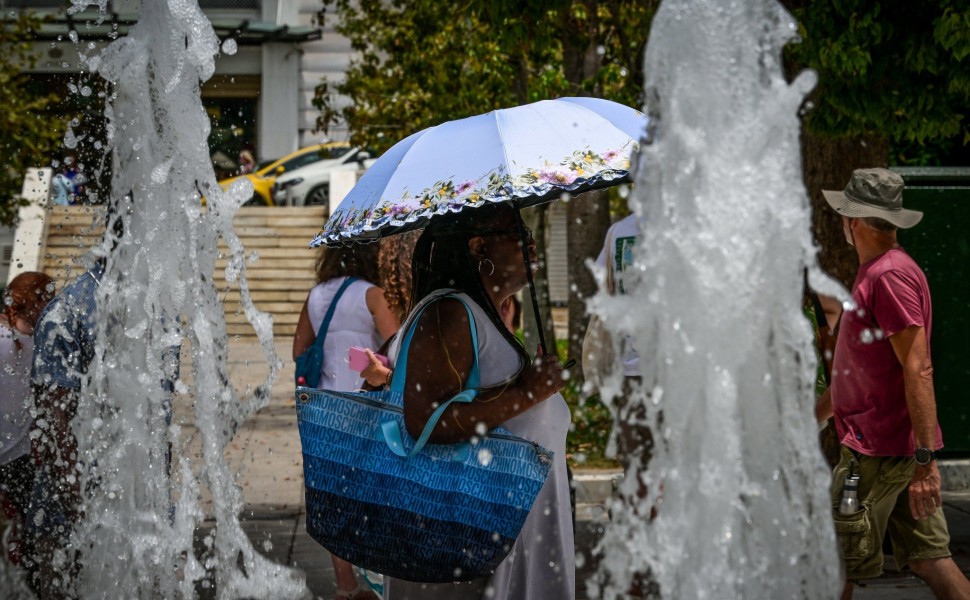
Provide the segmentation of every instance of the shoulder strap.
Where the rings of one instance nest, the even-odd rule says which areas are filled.
[[[478,389],[480,382],[477,328],[475,318],[468,304],[459,296],[449,292],[424,305],[414,316],[402,341],[395,366],[390,391],[404,393],[407,364],[410,344],[419,321],[424,311],[435,302],[444,298],[452,298],[462,303],[468,315],[470,331],[474,351],[472,368],[465,385],[465,389]]]
[[[396,421],[389,421],[382,424],[384,438],[391,450],[400,456],[411,457],[418,453],[424,446],[445,410],[453,403],[470,403],[477,397],[480,379],[477,326],[473,313],[465,300],[454,294],[446,294],[439,298],[452,298],[461,302],[467,312],[473,349],[473,364],[463,391],[440,405],[432,414],[409,454],[404,451],[400,430]],[[428,302],[414,317],[402,342],[392,378],[391,391],[403,394],[405,387],[408,354],[411,341],[423,311],[434,302]]]
[[[321,349],[321,353],[327,332],[338,302],[345,291],[358,278],[352,277],[346,277],[344,281],[337,291],[330,304],[319,329],[313,345]]]

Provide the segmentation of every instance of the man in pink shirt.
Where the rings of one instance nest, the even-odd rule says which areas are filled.
[[[917,225],[923,213],[902,208],[903,179],[887,169],[856,169],[844,191],[823,191],[828,204],[841,215],[847,242],[854,247],[861,262],[851,294],[855,307],[843,312],[834,358],[831,388],[820,398],[817,413],[821,422],[833,413],[841,446],[841,460],[833,472],[832,493],[836,531],[846,571],[843,599],[851,598],[855,580],[878,577],[883,571],[882,539],[888,530],[899,567],[907,566],[928,583],[937,597],[970,600],[970,585],[950,556],[948,528],[942,511],[941,482],[936,457],[944,442],[937,422],[930,353],[932,313],[930,293],[923,272],[897,243],[896,230]],[[838,510],[846,480],[848,475],[858,476],[858,510]]]

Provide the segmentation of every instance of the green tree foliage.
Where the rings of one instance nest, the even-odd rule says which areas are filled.
[[[30,94],[23,70],[33,65],[35,60],[32,51],[32,31],[39,26],[39,20],[23,14],[19,15],[3,14],[0,18],[0,113],[0,192],[0,224],[13,224],[20,203],[19,196],[27,168],[49,165],[52,151],[59,145],[62,133],[62,125],[46,116],[49,106],[57,102],[58,98],[51,93]]]
[[[648,26],[657,2],[644,0],[603,3],[555,0],[468,1],[454,4],[432,0],[323,0],[339,14],[336,30],[348,38],[359,57],[352,63],[344,81],[335,85],[325,81],[317,87],[313,105],[321,111],[317,124],[323,130],[342,120],[351,129],[351,142],[382,151],[412,133],[440,123],[522,103],[568,95],[595,95],[639,107],[642,84],[642,55]],[[581,45],[594,47],[593,66],[577,78],[564,60],[571,49]],[[337,102],[337,94],[349,97],[353,103],[345,106]]]
[[[787,2],[799,22],[802,42],[788,46],[789,58],[800,66],[806,66],[819,72],[819,84],[812,98],[814,108],[808,113],[806,123],[811,132],[823,135],[845,137],[877,134],[888,137],[894,150],[890,162],[897,164],[941,164],[949,154],[970,142],[970,123],[967,118],[970,95],[970,5],[964,0],[915,0],[907,2],[885,2],[881,0],[792,0]]]
[[[359,55],[341,84],[321,83],[313,104],[322,111],[317,125],[322,129],[342,120],[349,126],[353,141],[382,150],[411,133],[446,120],[478,114],[499,107],[563,95],[592,94],[637,107],[641,104],[642,56],[657,0],[494,0],[469,0],[456,4],[420,0],[322,0],[340,15],[336,29],[349,38]],[[894,147],[893,164],[938,164],[970,143],[970,125],[965,117],[970,95],[970,6],[963,0],[915,0],[911,2],[884,2],[880,0],[783,0],[799,22],[801,43],[788,46],[788,59],[799,68],[816,69],[820,79],[805,121],[810,133],[838,137],[885,135]],[[337,103],[337,94],[351,98],[350,106]],[[596,49],[591,58],[585,48]]]

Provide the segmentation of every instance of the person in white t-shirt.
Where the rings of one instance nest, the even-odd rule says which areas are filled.
[[[616,422],[616,455],[626,472],[632,464],[641,472],[646,470],[651,459],[654,442],[651,427],[647,422],[643,405],[628,402],[641,383],[640,357],[635,348],[632,336],[627,335],[620,340],[619,349],[624,379],[622,389],[613,399]],[[625,295],[632,287],[634,248],[640,236],[639,223],[635,215],[631,214],[615,223],[608,229],[603,248],[595,263],[596,268],[605,269],[606,290],[612,295]],[[598,389],[604,375],[614,368],[614,343],[595,315],[590,322],[583,346],[583,369],[585,377]],[[638,597],[655,586],[649,575],[638,574],[630,591],[631,597]],[[638,497],[645,498],[647,491],[641,480],[637,492]],[[656,507],[643,517],[653,519],[656,515]]]
[[[645,452],[645,460],[641,460],[645,469],[653,443],[649,428],[628,426],[643,415],[637,414],[627,414],[627,399],[641,380],[640,360],[631,336],[625,335],[619,345],[624,383],[623,388],[615,400],[617,418],[618,446],[618,456],[626,465],[635,453]],[[624,295],[633,283],[630,279],[634,247],[640,235],[638,222],[635,215],[631,214],[613,224],[607,231],[603,248],[595,263],[596,267],[606,270],[605,284],[610,295]],[[583,349],[583,374],[598,387],[604,374],[614,368],[613,341],[598,320],[595,316],[590,322]]]
[[[613,224],[607,231],[603,248],[596,261],[595,266],[606,269],[606,285],[610,294],[626,294],[624,283],[626,272],[633,263],[633,248],[639,235],[638,224],[635,215],[631,214]],[[621,360],[623,365],[623,373],[625,377],[640,377],[639,357],[632,343],[632,338],[626,336],[622,342]]]
[[[313,344],[320,331],[327,312],[347,278],[355,278],[337,300],[324,342],[324,357],[317,388],[345,391],[359,390],[363,383],[362,375],[351,368],[347,359],[350,346],[378,348],[398,330],[399,322],[390,309],[382,289],[373,283],[380,281],[378,270],[378,244],[354,244],[343,247],[324,248],[316,263],[317,285],[311,289],[298,321],[293,344],[293,356],[294,360]],[[376,600],[378,595],[357,581],[352,564],[331,554],[337,586],[336,598],[352,600]]]

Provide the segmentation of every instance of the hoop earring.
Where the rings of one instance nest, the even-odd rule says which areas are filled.
[[[494,274],[495,268],[494,262],[487,258],[480,261],[478,265],[478,270],[481,275],[482,271],[482,267],[483,263],[487,263],[490,265],[490,269],[489,273],[485,274],[486,276],[490,276]]]

